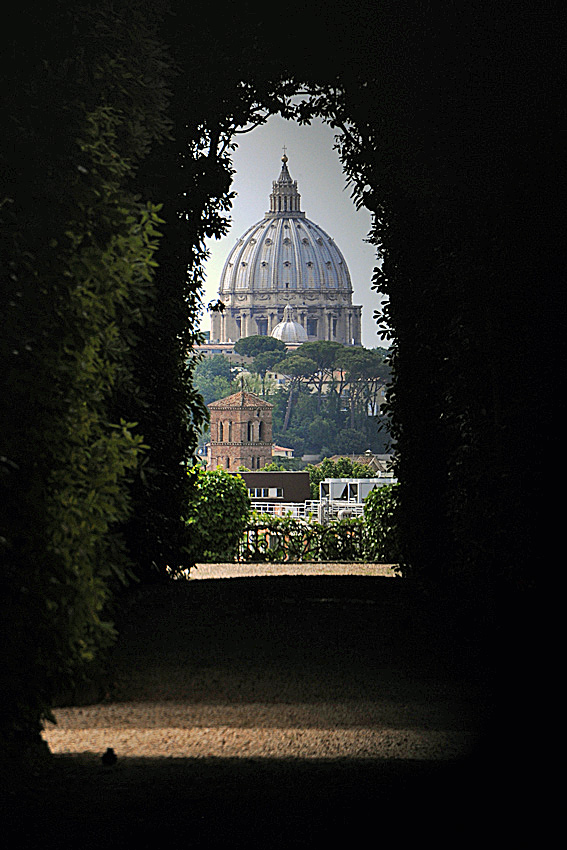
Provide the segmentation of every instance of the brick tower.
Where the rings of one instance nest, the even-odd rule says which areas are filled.
[[[210,431],[211,435],[209,459],[207,468],[214,469],[218,466],[234,472],[240,465],[252,470],[260,469],[272,461],[272,405],[251,392],[241,391],[232,395],[209,404],[210,416]]]

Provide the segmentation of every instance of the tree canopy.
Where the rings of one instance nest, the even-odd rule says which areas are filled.
[[[368,478],[373,477],[367,464],[345,457],[340,457],[336,459],[326,458],[320,463],[316,464],[310,464],[306,467],[310,477],[311,498],[315,500],[319,499],[319,486],[320,482],[327,478]]]
[[[281,358],[282,351],[265,351],[254,356],[247,373],[240,372],[222,354],[206,358],[195,367],[195,383],[207,404],[237,391],[242,378],[248,390],[264,395],[274,406],[273,415],[274,441],[294,449],[296,459],[305,454],[337,454],[367,451],[385,452],[389,444],[387,417],[383,414],[384,394],[391,377],[386,349],[355,349],[340,343],[322,341],[313,344],[305,343],[298,349]],[[282,384],[267,378],[268,372],[287,376]]]
[[[232,391],[232,383],[236,372],[235,368],[224,355],[214,355],[202,359],[195,367],[193,374],[194,385],[202,396],[204,403],[208,405],[212,402],[230,395]]]
[[[286,346],[282,341],[270,336],[254,335],[247,337],[243,337],[236,341],[234,348],[235,353],[251,357],[256,357],[261,354],[269,352],[278,352],[283,355],[286,351]]]

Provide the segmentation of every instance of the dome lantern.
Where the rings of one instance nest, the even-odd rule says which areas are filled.
[[[282,158],[282,168],[278,180],[272,182],[272,192],[270,195],[270,212],[266,215],[275,215],[300,214],[304,216],[300,208],[300,196],[297,186],[297,180],[293,181],[290,174],[287,166],[288,158],[285,152]]]

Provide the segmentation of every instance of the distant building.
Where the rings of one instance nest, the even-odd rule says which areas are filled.
[[[357,478],[327,478],[320,482],[319,487],[319,495],[320,501],[327,500],[334,502],[346,502],[361,505],[372,490],[397,482],[394,478],[388,474],[379,477],[359,479]]]
[[[232,342],[253,335],[272,335],[289,344],[297,345],[309,340],[333,340],[349,345],[361,345],[361,307],[352,303],[353,289],[346,261],[333,239],[301,210],[297,181],[292,180],[284,153],[281,172],[277,180],[273,181],[269,210],[262,219],[248,229],[229,253],[222,272],[219,289],[219,299],[224,305],[223,312],[212,312],[210,342],[214,344]]]
[[[282,447],[277,445],[273,445],[272,450],[272,456],[275,458],[293,458],[293,449],[291,448]]]
[[[241,391],[208,405],[210,413],[210,445],[207,469],[214,469],[218,466],[231,471],[236,471],[240,465],[252,469],[260,469],[272,461],[272,405],[251,392]]]
[[[310,482],[309,473],[305,471],[243,471],[239,473],[245,481],[251,500],[255,503],[303,503],[310,498]]]
[[[201,354],[208,357],[216,355],[222,355],[233,361],[238,361],[238,362],[251,359],[252,358],[244,358],[241,356],[233,354],[234,345],[232,342],[226,343],[212,343],[208,342],[195,346],[195,350]]]
[[[364,454],[340,455],[334,455],[326,459],[335,462],[342,459],[346,459],[358,463],[367,465],[370,472],[382,474],[390,471],[393,460],[393,454],[376,454],[368,450]]]
[[[378,477],[368,478],[327,478],[319,483],[319,500],[317,510],[317,518],[320,523],[327,524],[330,520],[364,515],[364,501],[372,490],[395,483],[396,479],[389,473],[378,473]]]

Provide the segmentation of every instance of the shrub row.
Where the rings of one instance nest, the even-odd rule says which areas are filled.
[[[239,546],[238,557],[240,561],[277,563],[292,562],[341,561],[346,562],[379,562],[398,563],[396,548],[386,539],[377,547],[372,527],[364,516],[333,521],[325,525],[316,521],[293,517],[260,516],[248,525]]]
[[[343,519],[324,525],[315,521],[290,516],[280,517],[258,515],[256,520],[248,525],[239,547],[239,560],[253,562],[271,562],[275,563],[315,561],[355,561],[374,560],[367,555],[365,523],[362,518]]]

